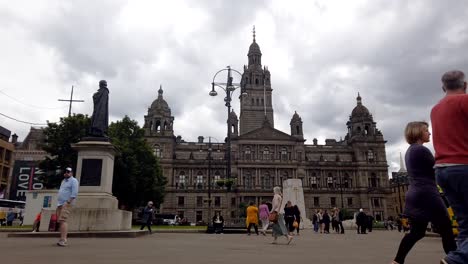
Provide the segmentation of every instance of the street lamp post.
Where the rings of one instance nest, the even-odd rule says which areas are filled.
[[[208,229],[211,225],[210,226],[211,220],[211,198],[211,162],[212,156],[211,158],[212,150],[211,141],[211,137],[209,137],[208,150],[208,219],[207,223]]]
[[[402,212],[402,204],[400,190],[400,185],[402,178],[401,176],[397,175],[396,178],[398,193],[398,197],[399,203],[400,215]]]
[[[340,188],[341,204],[341,209],[345,208],[344,207],[343,194],[343,185],[342,180],[342,176],[340,173],[339,177],[340,181]]]
[[[231,111],[231,107],[232,95],[236,89],[241,88],[241,96],[246,95],[245,88],[242,81],[239,83],[233,83],[233,78],[231,74],[233,71],[237,73],[242,77],[242,75],[238,70],[232,69],[229,65],[227,67],[219,71],[214,75],[212,83],[212,89],[209,93],[210,96],[217,96],[218,93],[216,92],[215,87],[220,88],[225,91],[226,95],[224,99],[227,110],[228,117],[227,122],[227,142],[226,158],[227,162],[226,167],[226,178],[231,180],[231,136],[229,120],[229,116]],[[227,70],[227,82],[223,83],[215,82],[216,78],[218,74]]]

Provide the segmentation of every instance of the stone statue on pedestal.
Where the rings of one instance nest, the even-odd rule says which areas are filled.
[[[107,83],[104,79],[99,82],[99,88],[97,92],[93,96],[94,109],[92,114],[91,123],[90,136],[95,137],[100,137],[107,138],[108,120],[109,118],[108,111],[109,91],[107,87]]]

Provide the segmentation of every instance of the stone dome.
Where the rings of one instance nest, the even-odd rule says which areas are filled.
[[[161,86],[160,89],[158,91],[158,97],[157,99],[153,101],[150,108],[154,111],[159,111],[170,112],[170,109],[167,103],[163,98],[163,91]]]
[[[360,96],[358,92],[357,102],[357,106],[352,110],[352,114],[351,115],[352,117],[359,116],[369,116],[370,114],[369,110],[363,105],[362,106],[362,101]]]
[[[261,53],[259,45],[257,44],[255,40],[254,40],[252,44],[250,45],[248,55],[260,55],[263,53]]]

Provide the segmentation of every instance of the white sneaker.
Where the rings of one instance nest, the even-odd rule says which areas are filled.
[[[57,242],[57,245],[62,247],[66,247],[67,246],[67,242],[63,240],[59,240],[59,242]]]

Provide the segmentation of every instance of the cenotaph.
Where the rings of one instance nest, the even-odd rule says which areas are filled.
[[[304,194],[302,185],[302,181],[299,179],[288,179],[283,182],[283,199],[281,208],[285,208],[284,207],[289,200],[293,205],[297,205],[301,213],[302,220],[299,227],[308,229],[312,228],[312,224],[311,220],[307,217],[305,207]]]

